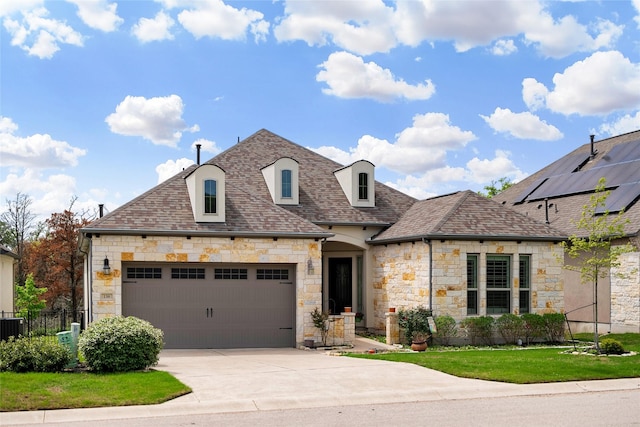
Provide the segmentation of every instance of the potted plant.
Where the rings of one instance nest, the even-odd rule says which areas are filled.
[[[407,309],[401,309],[398,314],[399,324],[400,328],[403,330],[405,338],[411,345],[412,349],[418,351],[424,351],[427,347],[427,340],[431,335],[428,318],[432,315],[431,310],[427,309],[423,306],[418,306],[418,307]]]
[[[329,313],[321,311],[317,306],[311,314],[312,319],[313,323],[316,328],[320,329],[323,346],[326,346],[327,337],[329,329],[329,325],[328,321],[329,317]]]
[[[362,321],[364,318],[364,313],[360,312],[357,312],[355,316],[355,321],[358,323],[362,322]]]

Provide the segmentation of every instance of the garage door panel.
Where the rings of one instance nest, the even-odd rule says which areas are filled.
[[[213,280],[213,266],[208,266],[204,280],[169,279],[172,266],[163,266],[163,279],[147,279],[125,280],[123,284],[123,314],[136,316],[147,320],[164,331],[166,348],[235,348],[258,347],[291,347],[295,345],[295,289],[293,280],[255,280],[255,267],[247,266],[247,280]],[[293,268],[288,265],[289,277],[293,279]]]

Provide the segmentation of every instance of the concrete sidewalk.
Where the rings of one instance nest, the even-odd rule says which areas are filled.
[[[157,369],[169,372],[192,389],[192,393],[159,405],[4,413],[0,414],[0,425],[11,425],[65,422],[197,414],[354,405],[513,396],[619,390],[640,389],[640,378],[528,385],[518,385],[460,378],[410,364],[332,356],[328,352],[313,350],[285,349],[178,350],[162,351]],[[355,350],[384,349],[385,345],[377,342],[359,338]]]

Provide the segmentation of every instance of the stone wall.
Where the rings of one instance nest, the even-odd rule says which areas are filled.
[[[263,263],[274,264],[278,263],[295,264],[296,294],[296,344],[302,346],[304,339],[320,340],[320,334],[313,325],[310,314],[315,307],[322,307],[321,244],[313,239],[272,239],[228,238],[149,236],[145,238],[138,236],[101,235],[92,237],[91,257],[91,267],[92,277],[85,277],[85,286],[92,287],[85,290],[85,296],[91,293],[92,307],[92,322],[101,318],[122,314],[122,262],[172,262],[227,263]],[[112,274],[104,275],[102,269],[105,256],[109,259]]]
[[[486,315],[486,276],[484,267],[487,255],[498,254],[511,255],[511,305],[513,313],[518,314],[519,300],[519,255],[531,255],[531,311],[535,313],[562,312],[564,308],[562,261],[562,249],[559,245],[547,242],[488,241],[484,242],[475,241],[438,240],[432,242],[431,254],[433,258],[433,267],[430,273],[430,244],[423,241],[375,246],[373,250],[375,277],[373,289],[375,328],[382,331],[386,328],[386,313],[389,307],[406,308],[422,305],[428,308],[432,305],[434,315],[450,315],[459,321],[467,317],[466,254],[478,254],[480,267],[478,296],[479,302],[478,315]]]
[[[620,257],[620,267],[612,271],[611,278],[611,332],[619,333],[626,332],[640,333],[640,252],[634,252],[625,254]]]

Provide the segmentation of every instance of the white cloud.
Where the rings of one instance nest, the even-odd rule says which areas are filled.
[[[512,39],[506,40],[502,39],[496,41],[490,51],[495,55],[500,56],[505,56],[510,55],[514,53],[518,50],[514,43]]]
[[[30,0],[8,1],[4,1],[0,2],[0,17],[8,16],[17,12],[30,10],[35,9],[42,6],[45,0]]]
[[[36,134],[23,138],[13,134],[19,128],[10,118],[0,117],[0,154],[3,166],[16,167],[39,168],[62,168],[72,166],[76,166],[78,162],[78,158],[86,154],[86,150],[71,146],[68,142],[55,140],[49,135]]]
[[[583,61],[578,61],[553,77],[554,89],[547,93],[545,102],[548,109],[566,115],[576,114],[583,115],[606,115],[618,110],[634,110],[640,106],[640,64],[634,64],[617,51],[595,52]],[[533,87],[540,88],[539,84],[533,79],[527,84]],[[538,90],[538,95],[542,94],[543,90]]]
[[[445,166],[445,167],[434,169],[426,172],[420,176],[408,175],[393,182],[387,182],[386,184],[415,198],[420,199],[426,199],[441,194],[459,189],[458,183],[463,183],[465,178],[468,174],[465,168]]]
[[[534,111],[541,108],[545,107],[545,101],[549,91],[543,84],[538,82],[532,78],[525,78],[522,83],[523,89],[522,93],[524,102],[530,110]]]
[[[508,109],[496,108],[494,112],[491,116],[480,115],[491,128],[500,133],[507,133],[519,139],[531,139],[548,141],[562,138],[563,134],[554,126],[548,124],[537,116],[529,112],[515,113]]]
[[[500,150],[495,150],[495,159],[480,159],[476,157],[469,161],[466,166],[469,172],[469,181],[476,183],[487,183],[493,180],[497,180],[503,177],[507,177],[516,182],[528,176],[518,169],[509,158],[510,153]]]
[[[269,23],[263,20],[264,16],[261,12],[245,8],[237,9],[219,0],[205,0],[198,2],[194,2],[192,9],[184,10],[178,14],[178,20],[186,30],[193,34],[197,39],[204,37],[220,38],[226,40],[244,40],[248,30],[252,33],[257,41],[264,40],[269,29]],[[175,3],[170,3],[167,7],[171,7]]]
[[[640,130],[640,110],[633,115],[625,115],[614,122],[610,123],[606,123],[600,126],[600,132],[613,136],[619,135],[630,132]]]
[[[359,139],[357,147],[350,149],[348,153],[335,147],[323,147],[313,150],[342,164],[348,164],[361,159],[367,159],[378,167],[383,167],[404,174],[421,173],[436,168],[441,168],[445,166],[447,151],[462,149],[469,142],[476,138],[472,132],[463,130],[450,124],[449,116],[439,113],[427,113],[413,117],[413,126],[405,129],[397,135],[394,144],[366,134]]]
[[[35,56],[41,59],[50,59],[60,48],[59,44],[68,44],[78,46],[83,46],[83,36],[65,23],[54,19],[47,18],[49,12],[44,8],[39,8],[22,12],[22,18],[20,21],[9,18],[4,19],[3,24],[8,33],[12,36],[11,45],[20,47],[30,55]]]
[[[158,175],[158,184],[172,177],[183,170],[195,163],[193,160],[185,158],[181,158],[176,160],[169,160],[159,165],[155,169]]]
[[[429,99],[436,90],[430,79],[416,85],[410,85],[401,79],[397,79],[390,70],[384,69],[373,62],[365,63],[362,58],[344,51],[332,53],[326,61],[319,66],[323,68],[316,76],[316,81],[328,83],[328,88],[323,89],[323,93],[344,98],[370,98],[385,102],[391,101],[395,98],[403,98],[411,100],[420,100]]]
[[[285,41],[302,40],[311,46],[322,46],[331,42],[343,49],[362,55],[366,55],[378,52],[387,52],[397,44],[392,27],[393,9],[387,6],[380,0],[335,2],[329,1],[285,1],[285,16],[274,29],[274,34],[277,40],[281,42]]]
[[[199,130],[197,124],[189,128],[182,118],[184,106],[180,97],[176,95],[171,95],[166,97],[158,97],[147,99],[143,97],[128,96],[116,107],[116,111],[108,116],[105,120],[108,124],[112,132],[123,135],[132,136],[140,136],[157,145],[164,145],[172,147],[176,147],[184,131],[194,132]]]
[[[640,0],[632,0],[632,3],[634,7],[636,10],[637,14],[634,18],[635,22],[636,21],[638,29],[640,29]]]
[[[215,155],[219,154],[223,150],[217,146],[216,142],[201,138],[193,142],[191,148],[194,152],[196,149],[196,145],[199,144],[201,145],[201,152],[209,153]]]
[[[110,32],[116,30],[118,26],[125,21],[117,15],[117,3],[110,3],[106,0],[66,0],[69,2],[75,4],[78,8],[78,15],[83,21],[87,25],[92,28],[105,32]]]
[[[28,194],[33,200],[31,207],[34,214],[43,219],[48,218],[52,212],[61,212],[69,206],[70,201],[75,194],[76,190],[76,182],[74,177],[63,174],[59,174],[47,176],[33,169],[25,169],[23,174],[19,175],[14,173],[8,174],[4,182],[0,182],[0,197],[4,200],[15,197],[18,192]]]
[[[131,32],[143,43],[154,41],[167,40],[172,40],[174,37],[170,30],[174,26],[175,22],[170,16],[162,11],[159,11],[153,19],[141,17],[137,24],[134,25]]]

